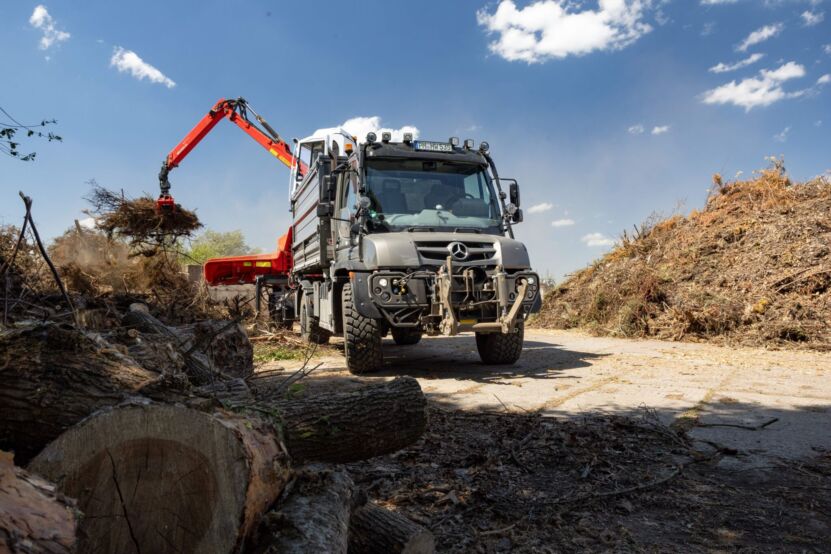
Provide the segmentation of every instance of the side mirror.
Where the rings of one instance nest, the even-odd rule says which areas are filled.
[[[356,222],[354,223],[353,223],[350,229],[351,234],[354,235],[358,235],[361,233],[362,227],[360,223]]]
[[[514,182],[510,183],[509,188],[509,193],[510,203],[511,203],[518,207],[520,206],[520,193],[518,183],[514,181]]]
[[[512,218],[512,222],[515,223],[519,223],[523,221],[524,217],[523,218],[523,213],[521,209],[517,209],[515,213],[513,214]]]

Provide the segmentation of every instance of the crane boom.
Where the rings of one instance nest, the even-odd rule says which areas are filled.
[[[245,99],[240,97],[232,100],[220,99],[213,107],[171,151],[164,160],[159,174],[160,194],[157,204],[160,209],[172,209],[175,204],[170,192],[171,185],[168,179],[169,172],[180,164],[184,159],[222,119],[227,119],[234,123],[290,169],[297,165],[300,173],[305,174],[308,166],[293,155],[289,146],[267,122],[251,108]],[[264,129],[260,128],[249,119],[248,112],[252,113],[257,121]]]

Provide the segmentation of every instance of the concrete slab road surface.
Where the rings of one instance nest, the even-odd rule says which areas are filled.
[[[773,351],[761,349],[724,347],[705,344],[593,337],[576,331],[526,330],[525,349],[519,362],[512,366],[487,366],[480,363],[472,336],[424,338],[417,346],[396,346],[389,338],[384,341],[386,368],[372,378],[406,375],[416,377],[430,400],[442,406],[467,410],[538,412],[551,417],[576,417],[595,412],[635,415],[652,410],[666,424],[693,424],[690,434],[705,445],[707,441],[738,450],[740,455],[723,459],[725,466],[758,467],[773,465],[776,459],[801,459],[831,451],[831,354],[802,351]],[[324,365],[312,375],[317,379],[347,375],[342,357],[330,356],[319,359]],[[301,364],[283,364],[289,370]]]

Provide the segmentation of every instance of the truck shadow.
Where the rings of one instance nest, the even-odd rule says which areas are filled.
[[[471,336],[451,337],[425,337],[419,344],[411,346],[399,346],[389,339],[383,341],[384,368],[372,376],[394,377],[406,375],[426,379],[457,379],[485,383],[493,383],[504,379],[525,378],[543,379],[574,378],[560,375],[565,370],[591,367],[593,360],[607,355],[563,349],[560,345],[526,339],[521,357],[514,365],[488,365],[481,362],[476,349],[475,339]]]

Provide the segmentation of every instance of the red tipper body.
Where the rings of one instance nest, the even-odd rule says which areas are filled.
[[[265,275],[288,275],[292,266],[291,246],[292,238],[292,232],[290,228],[289,231],[278,239],[277,250],[271,253],[231,257],[211,258],[202,266],[205,280],[209,286],[242,284],[253,284],[258,276]]]

